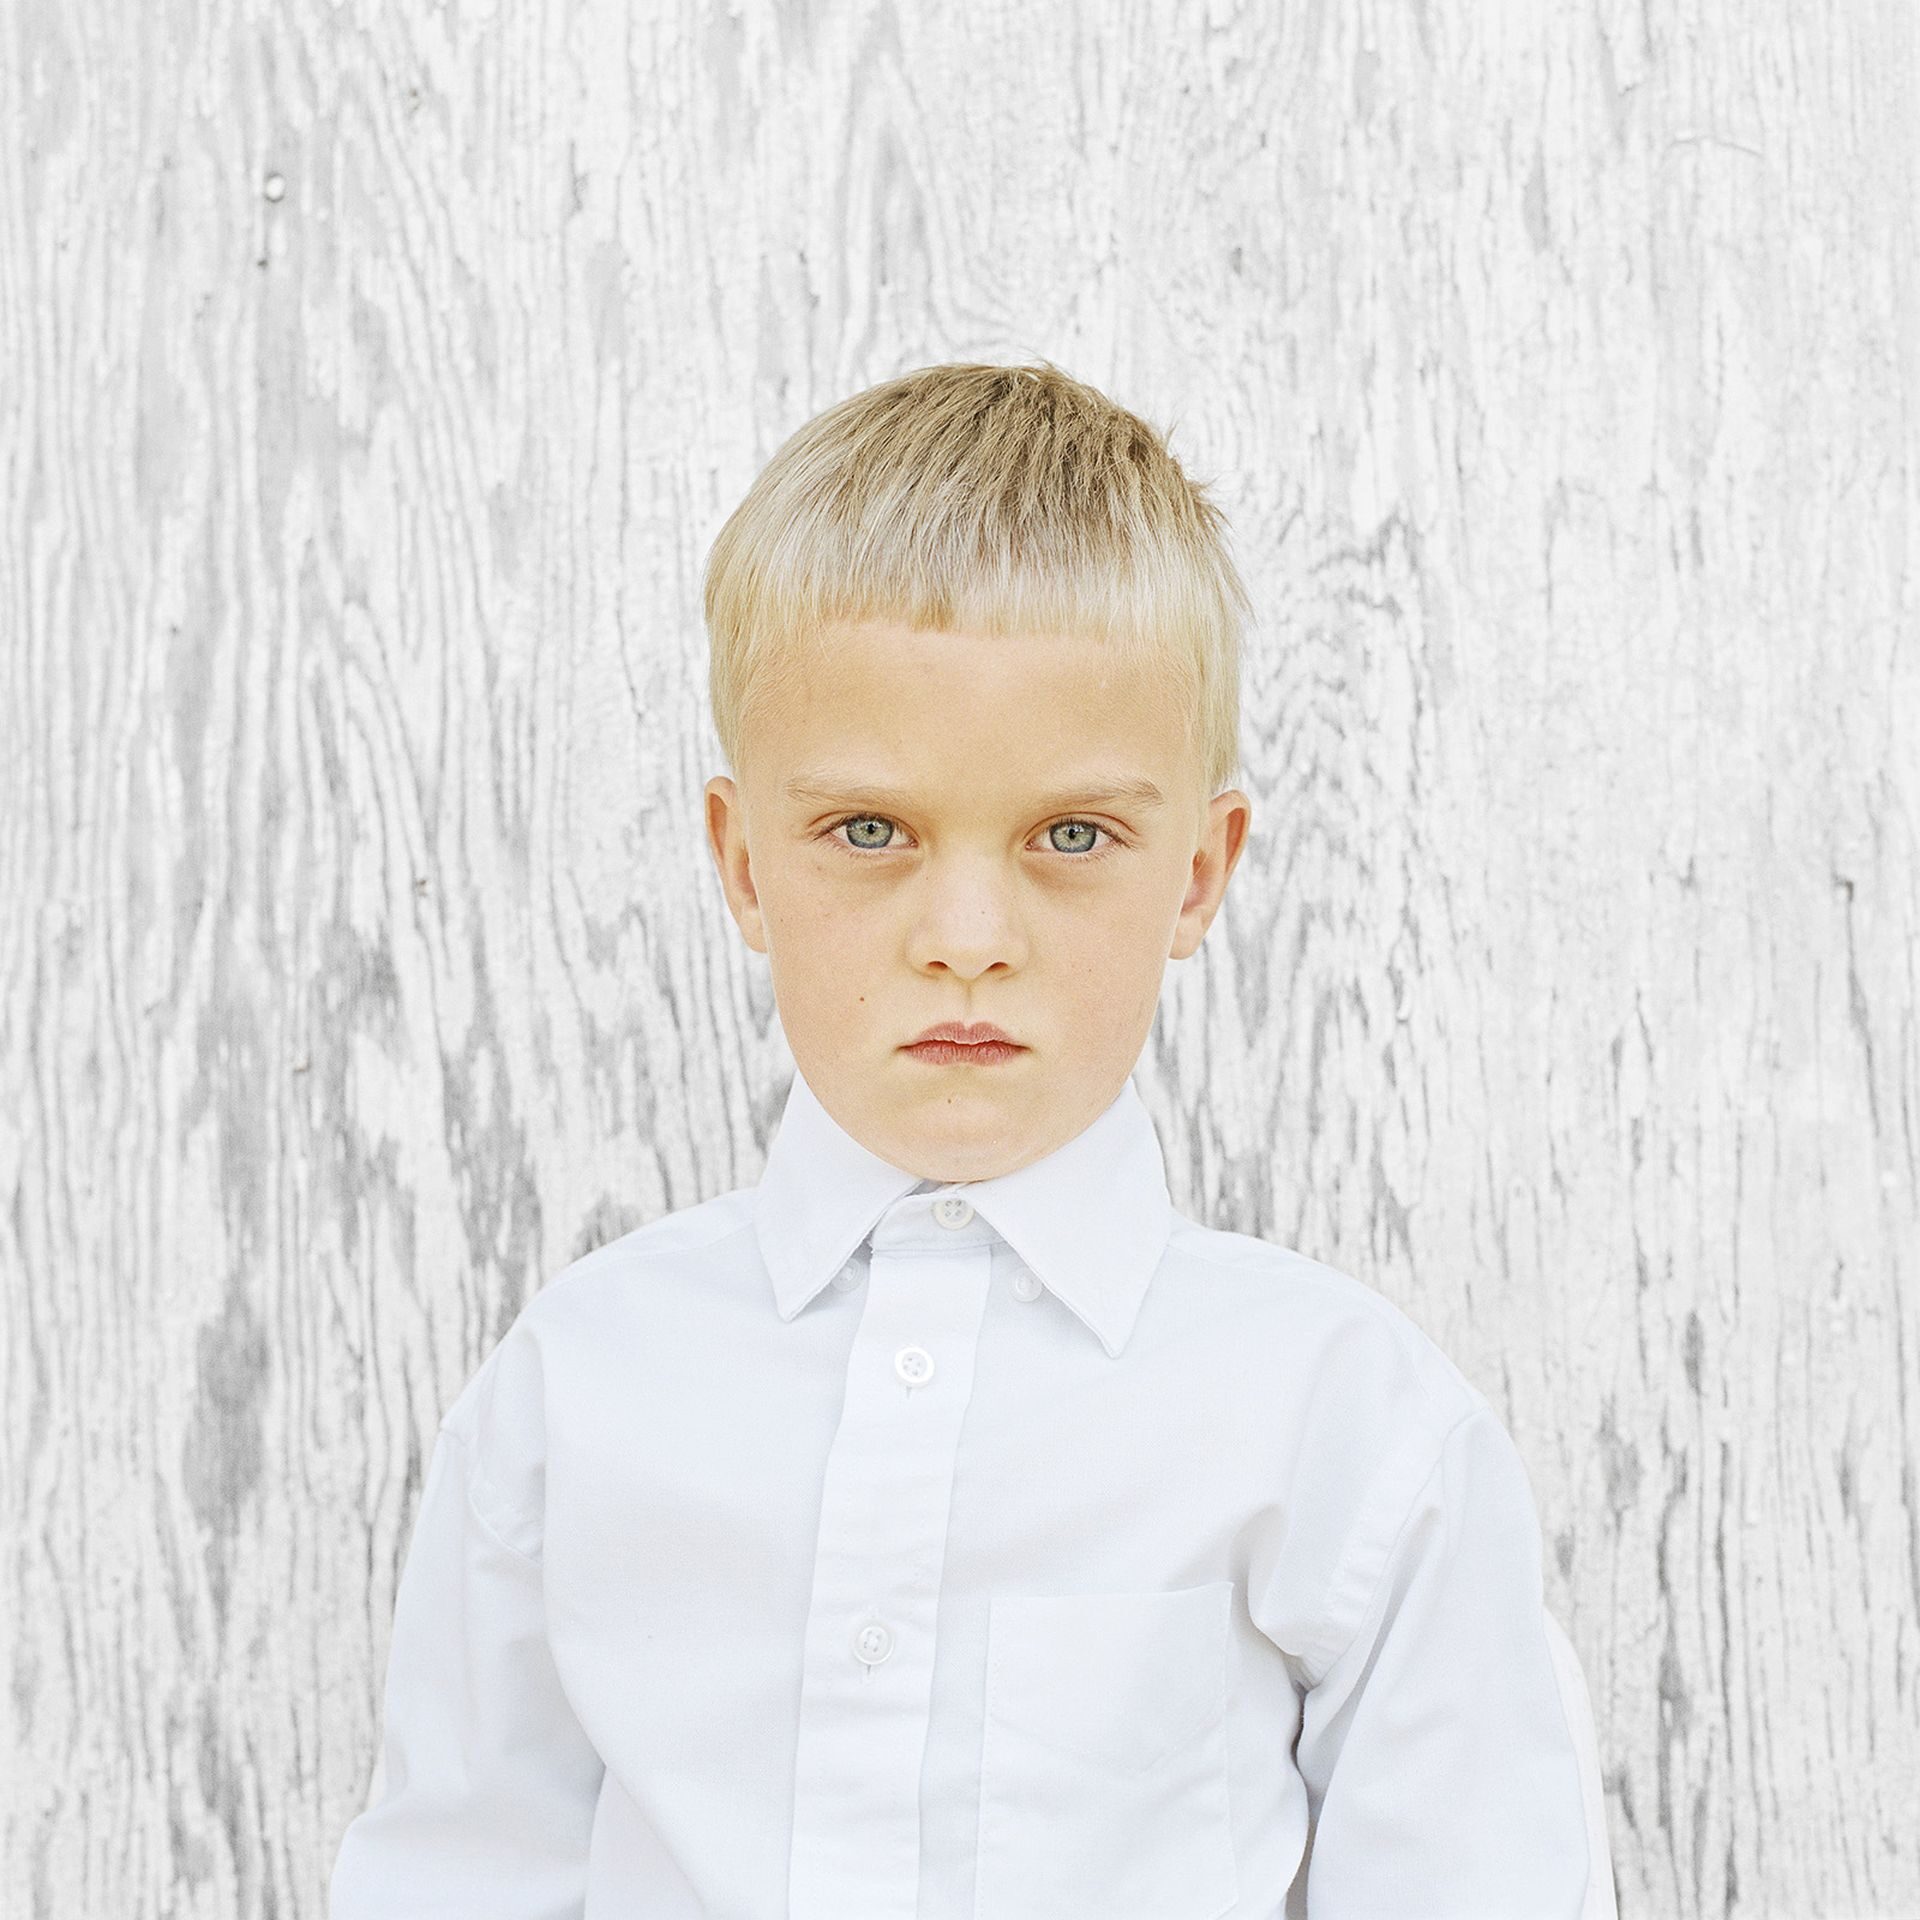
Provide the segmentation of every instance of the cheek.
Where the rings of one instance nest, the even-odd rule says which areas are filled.
[[[1058,923],[1059,938],[1071,951],[1078,972],[1087,979],[1105,982],[1118,1001],[1129,1006],[1140,994],[1156,994],[1172,937],[1158,892],[1131,890],[1124,896],[1101,902],[1098,911],[1072,913]]]
[[[1127,883],[1103,892],[1090,917],[1099,924],[1099,937],[1129,951],[1153,947],[1163,927],[1169,930],[1178,910],[1179,876],[1160,864],[1150,867],[1143,863],[1125,878]]]
[[[761,898],[772,952],[779,961],[790,990],[817,1004],[839,1003],[849,998],[849,983],[863,976],[877,948],[870,931],[864,928],[859,890],[839,887],[801,861],[781,872],[773,886],[762,885]]]
[[[802,848],[767,866],[757,881],[764,912],[781,924],[801,930],[810,939],[815,939],[839,917],[842,889],[836,886],[830,869],[823,872],[824,861],[811,850]]]

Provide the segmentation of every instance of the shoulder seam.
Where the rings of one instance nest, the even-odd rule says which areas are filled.
[[[468,1470],[463,1476],[463,1489],[468,1512],[494,1545],[524,1565],[537,1569],[542,1567],[542,1559],[511,1544],[479,1505],[474,1483],[477,1476],[473,1470],[478,1464],[477,1451],[457,1428],[443,1422],[439,1431],[453,1439],[468,1463]]]
[[[1365,1602],[1352,1626],[1336,1649],[1312,1670],[1310,1684],[1317,1687],[1353,1647],[1373,1615],[1390,1573],[1397,1550],[1415,1516],[1422,1495],[1442,1468],[1446,1450],[1454,1435],[1469,1421],[1492,1413],[1491,1405],[1475,1404],[1453,1419],[1435,1441],[1427,1468],[1415,1484],[1386,1547]],[[1349,1536],[1329,1586],[1330,1593],[1338,1590],[1355,1549],[1358,1527]],[[1395,1454],[1382,1464],[1369,1486],[1368,1492],[1397,1465],[1400,1456]]]

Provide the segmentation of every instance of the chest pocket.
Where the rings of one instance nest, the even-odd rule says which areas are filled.
[[[1224,1580],[1180,1590],[995,1596],[990,1599],[975,1920],[1215,1920],[1237,1904],[1238,1890],[1228,1811],[1225,1722],[1229,1613],[1234,1584]]]

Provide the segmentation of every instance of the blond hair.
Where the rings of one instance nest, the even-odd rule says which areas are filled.
[[[710,644],[709,685],[716,730],[730,766],[738,770],[745,726],[827,626],[878,620],[946,631],[1092,637],[1164,670],[1211,794],[1225,787],[1238,768],[1239,648],[1250,605],[1228,549],[1226,519],[1146,421],[1044,360],[1032,365],[946,364],[923,367],[853,395],[809,419],[778,448],[716,537],[707,562],[703,603]]]

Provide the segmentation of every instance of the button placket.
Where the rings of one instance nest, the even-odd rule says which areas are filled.
[[[854,1323],[838,1425],[828,1454],[817,1533],[802,1685],[787,1909],[793,1920],[842,1920],[853,1901],[862,1912],[911,1912],[916,1890],[920,1844],[919,1793],[931,1696],[937,1604],[947,1543],[954,1461],[973,1378],[978,1332],[991,1286],[994,1249],[970,1201],[956,1195],[911,1196],[877,1225],[859,1270],[866,1294]],[[849,1807],[859,1808],[858,1838],[849,1831]]]
[[[905,1385],[909,1399],[915,1387],[924,1385],[932,1379],[936,1370],[934,1358],[925,1348],[916,1344],[903,1347],[894,1355],[894,1371]],[[945,1192],[934,1198],[930,1211],[935,1222],[950,1230],[962,1229],[972,1222],[975,1211],[970,1201],[957,1192]]]

